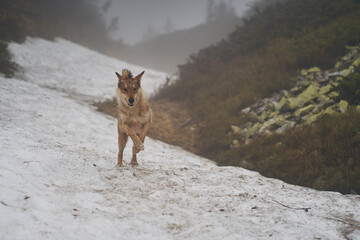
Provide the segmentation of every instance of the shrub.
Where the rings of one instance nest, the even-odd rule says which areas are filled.
[[[339,96],[335,98],[337,99],[335,100],[345,100],[351,104],[356,105],[360,105],[360,65],[354,68],[354,72],[345,77],[344,78],[339,84],[338,86],[333,87],[332,91],[333,90],[339,92]]]

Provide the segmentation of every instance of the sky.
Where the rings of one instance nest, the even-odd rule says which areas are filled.
[[[163,31],[167,19],[171,20],[176,30],[184,29],[193,27],[205,22],[207,0],[113,0],[111,8],[107,11],[107,18],[108,20],[114,17],[119,17],[119,28],[118,33],[114,33],[112,37],[115,39],[122,38],[125,43],[131,45],[141,41],[143,34],[150,26],[159,31]],[[239,16],[250,7],[249,6],[253,0],[222,0],[226,3],[231,2]],[[220,2],[221,0],[215,0],[215,2]]]

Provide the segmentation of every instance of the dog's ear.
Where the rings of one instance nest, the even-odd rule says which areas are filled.
[[[115,72],[117,76],[119,79],[120,80],[121,79],[121,75],[117,72]]]
[[[145,71],[142,72],[138,75],[135,77],[135,79],[140,81],[142,76],[143,75]]]

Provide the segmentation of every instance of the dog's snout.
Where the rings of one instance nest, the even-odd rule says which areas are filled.
[[[134,98],[129,98],[129,103],[132,104],[134,103]]]

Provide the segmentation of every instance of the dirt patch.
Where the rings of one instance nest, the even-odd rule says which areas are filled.
[[[193,121],[189,113],[181,103],[165,101],[166,100],[151,100],[150,102],[153,113],[153,123],[152,123],[148,134],[151,138],[159,140],[170,144],[179,146],[194,153],[198,153],[198,147],[197,143],[199,134],[199,129]],[[117,115],[117,103],[115,97],[114,99],[101,102],[94,103],[98,111],[105,113],[114,117]]]

